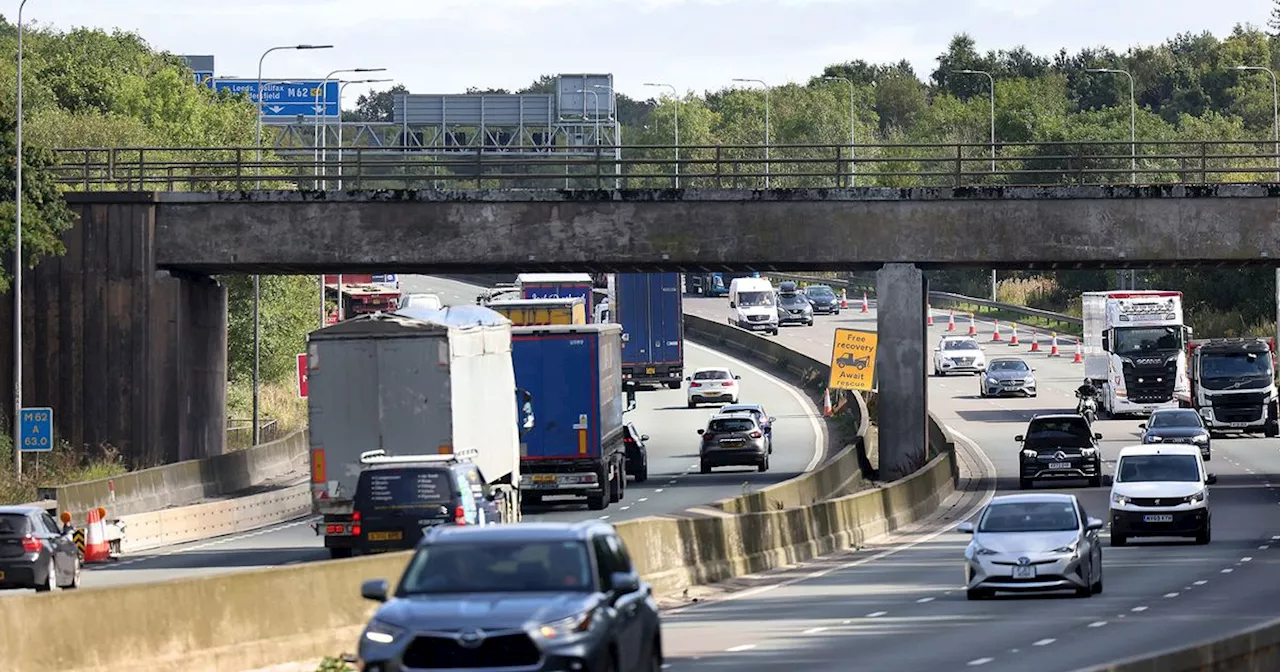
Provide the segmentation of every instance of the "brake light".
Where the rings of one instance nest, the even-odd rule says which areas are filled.
[[[39,539],[32,536],[26,536],[22,538],[23,550],[27,553],[38,553],[42,548],[42,544]]]
[[[353,522],[351,530],[352,535],[356,536],[360,536],[362,531],[361,520],[361,514],[359,511],[355,511],[352,516],[352,520]]]
[[[762,433],[761,432],[757,430],[758,431],[753,431],[748,435],[752,438],[753,438],[757,439],[762,437]]]
[[[699,387],[701,387],[701,383],[695,382],[690,382],[690,387],[694,388]]]
[[[726,382],[722,383],[722,386],[727,387],[729,387],[733,385],[733,383],[731,380],[730,382]]]
[[[466,519],[464,507],[460,506],[456,506],[454,511],[455,523],[457,525],[466,525]]]

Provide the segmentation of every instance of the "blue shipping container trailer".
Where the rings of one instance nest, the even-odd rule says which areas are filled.
[[[625,387],[665,386],[671,389],[680,389],[683,375],[683,298],[680,273],[624,273],[615,275],[614,320],[622,325],[622,374]]]

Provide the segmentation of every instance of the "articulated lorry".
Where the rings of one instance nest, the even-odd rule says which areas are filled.
[[[610,305],[613,319],[622,326],[622,373],[624,389],[665,386],[671,389],[680,389],[683,376],[683,346],[684,342],[683,301],[680,273],[624,273],[615,275]]]
[[[500,493],[496,502],[506,523],[520,519],[520,435],[533,427],[531,396],[516,387],[512,358],[510,321],[484,307],[460,306],[440,309],[409,308],[403,313],[360,316],[311,333],[308,338],[308,416],[313,514],[323,518],[315,527],[333,557],[349,557],[360,533],[359,521],[353,518],[356,484],[365,466],[360,455],[376,450],[389,457],[430,454],[448,455],[477,465],[485,481]]]
[[[589,314],[594,310],[596,294],[604,295],[595,291],[595,279],[588,273],[525,273],[517,276],[516,283],[520,290],[521,299],[551,299],[582,298]]]
[[[325,274],[324,279],[326,300],[340,302],[340,314],[344,319],[375,312],[391,312],[397,310],[401,302],[401,291],[396,275],[348,274],[341,275]]]
[[[490,300],[487,305],[491,309],[505,316],[516,326],[567,324],[588,324],[586,305],[582,298],[572,297],[560,299],[510,299]]]
[[[1084,293],[1082,297],[1085,375],[1100,391],[1100,412],[1109,416],[1149,415],[1153,410],[1178,407],[1178,396],[1187,396],[1189,387],[1185,346],[1191,331],[1183,322],[1182,293],[1173,291],[1112,291]]]
[[[526,504],[542,503],[544,497],[566,495],[585,497],[591,510],[600,510],[622,498],[626,482],[621,365],[621,326],[614,324],[513,327],[512,346],[516,385],[532,394],[537,410],[537,424],[521,439],[521,495]]]
[[[1180,406],[1195,409],[1210,430],[1252,433],[1262,432],[1269,438],[1277,435],[1278,396],[1274,370],[1274,338],[1217,338],[1192,340],[1188,344],[1188,392],[1179,396]]]

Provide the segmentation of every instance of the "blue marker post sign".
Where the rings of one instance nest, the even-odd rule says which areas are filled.
[[[335,79],[328,82],[316,81],[303,81],[275,82],[264,80],[261,85],[266,95],[262,102],[262,113],[264,118],[321,117],[337,118],[340,114],[339,97],[339,84]],[[216,79],[213,84],[216,91],[226,91],[233,94],[245,94],[256,104],[258,100],[258,80]],[[317,92],[320,99],[317,106]],[[322,85],[325,91],[319,92]]]
[[[22,408],[20,427],[21,451],[25,453],[52,452],[54,443],[53,438],[53,409],[48,407]]]

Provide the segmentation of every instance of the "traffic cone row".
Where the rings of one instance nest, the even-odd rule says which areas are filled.
[[[992,339],[992,342],[997,342],[1002,341],[1000,330],[1000,325],[999,320],[994,320],[994,330]]]
[[[1017,324],[1015,321],[1012,325],[1011,337],[1008,346],[1018,346],[1019,342],[1017,330]]]
[[[1040,335],[1038,331],[1034,330],[1033,329],[1032,334],[1033,340],[1031,345],[1030,352],[1040,352]]]

